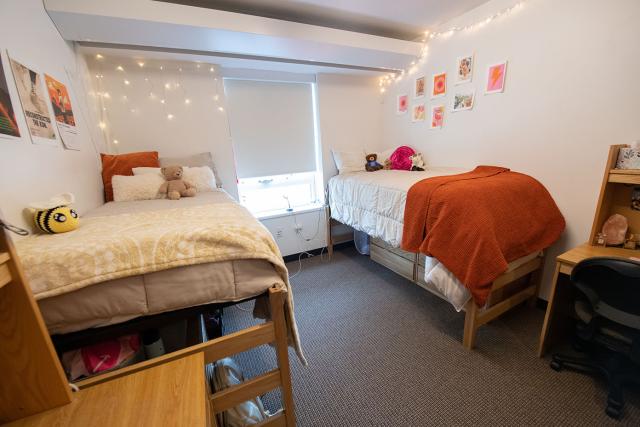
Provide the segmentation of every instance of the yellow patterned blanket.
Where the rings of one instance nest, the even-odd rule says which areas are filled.
[[[251,259],[263,259],[272,264],[287,289],[287,301],[285,310],[291,337],[301,357],[299,342],[293,310],[293,301],[287,270],[278,247],[267,229],[244,208],[227,197],[221,201],[201,205],[83,218],[78,229],[68,233],[48,235],[33,235],[15,242],[24,269],[36,299],[51,297],[110,280],[164,270],[176,267],[215,262]],[[273,285],[265,283],[265,291]]]

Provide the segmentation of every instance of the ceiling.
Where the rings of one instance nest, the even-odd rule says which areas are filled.
[[[202,7],[321,26],[405,40],[415,41],[421,38],[425,30],[433,29],[446,22],[488,1],[487,0],[328,0],[156,0],[165,2]]]

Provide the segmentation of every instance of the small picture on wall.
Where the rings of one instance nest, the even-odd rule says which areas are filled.
[[[462,93],[455,94],[453,101],[452,111],[455,112],[472,109],[474,104],[474,98],[475,92],[471,90],[470,92]]]
[[[505,80],[506,76],[507,65],[507,61],[505,61],[497,64],[491,65],[488,69],[487,83],[485,93],[486,94],[500,93],[504,91]]]
[[[446,73],[441,73],[433,75],[433,85],[432,94],[431,98],[436,98],[441,97],[446,95]]]
[[[59,134],[65,148],[70,149],[78,149],[76,145],[76,137],[78,133],[70,98],[66,85],[45,73],[45,80],[50,100],[53,110]]]
[[[445,108],[444,105],[431,106],[431,118],[430,129],[441,129],[443,125]]]
[[[425,105],[423,104],[413,105],[413,109],[412,120],[414,122],[420,122],[425,120]]]
[[[398,95],[397,100],[396,113],[400,115],[403,114],[407,113],[408,109],[408,95],[404,94],[402,95]]]
[[[426,77],[422,76],[421,77],[417,77],[415,80],[414,89],[414,98],[418,99],[424,97],[425,93],[425,89],[426,83],[425,78]]]
[[[457,63],[457,69],[456,84],[468,83],[472,81],[473,72],[474,64],[474,58],[473,54],[458,58]]]
[[[18,127],[11,97],[10,96],[9,89],[3,64],[0,57],[0,137],[10,139],[16,139],[20,137],[20,131]]]
[[[43,89],[42,80],[42,75],[14,60],[10,59],[12,69],[19,97],[26,120],[29,131],[32,137],[32,142],[56,145],[56,137],[51,117],[47,105],[47,97]]]

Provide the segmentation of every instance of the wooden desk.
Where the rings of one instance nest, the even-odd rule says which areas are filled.
[[[15,421],[6,425],[11,427],[24,426],[34,427],[63,426],[158,426],[162,425],[183,426],[207,426],[207,410],[208,402],[204,371],[204,357],[202,352],[90,387],[73,394],[72,403]]]
[[[569,319],[573,312],[573,293],[568,278],[577,263],[587,258],[600,257],[640,258],[640,250],[632,250],[613,247],[603,247],[593,246],[585,243],[560,255],[556,259],[556,265],[550,297],[541,333],[538,352],[538,356],[542,357],[552,344],[559,341],[562,337],[566,337],[571,329],[572,323]]]

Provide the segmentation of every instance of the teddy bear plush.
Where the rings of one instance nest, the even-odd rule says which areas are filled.
[[[373,172],[384,168],[383,167],[378,161],[377,163],[377,154],[371,153],[373,154],[367,154],[366,157],[366,161],[365,167],[366,171]]]
[[[182,197],[194,197],[196,193],[196,187],[188,181],[182,179],[184,171],[181,166],[169,166],[161,168],[161,172],[166,180],[161,186],[158,193],[165,195],[172,200],[178,200]]]

